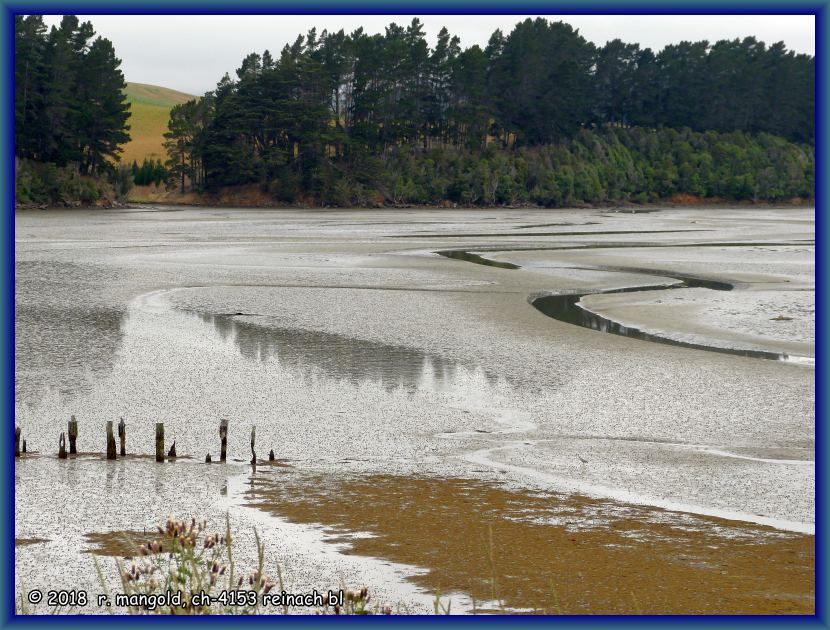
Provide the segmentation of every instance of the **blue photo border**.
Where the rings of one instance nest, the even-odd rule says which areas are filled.
[[[0,486],[0,526],[3,532],[0,553],[0,624],[12,626],[91,625],[99,627],[141,623],[166,624],[264,623],[290,627],[324,623],[355,624],[374,623],[418,625],[528,624],[573,627],[585,625],[626,626],[654,625],[771,627],[792,626],[828,627],[827,548],[824,528],[827,522],[826,479],[827,430],[825,426],[827,377],[823,369],[828,343],[821,323],[826,312],[827,255],[822,246],[827,242],[827,182],[830,177],[827,158],[828,134],[827,32],[830,25],[830,0],[725,0],[681,0],[675,3],[656,0],[445,0],[306,0],[263,1],[201,0],[118,0],[112,3],[105,0],[0,0],[0,37],[2,41],[2,85],[0,139],[3,148],[0,164],[0,194],[3,200],[0,329],[2,333],[2,407],[5,427],[0,444],[2,479]],[[693,616],[651,617],[625,616],[589,617],[554,617],[508,616],[460,618],[424,617],[317,617],[311,616],[234,618],[218,617],[178,618],[111,616],[95,617],[76,615],[57,618],[15,615],[14,568],[14,470],[13,443],[14,419],[14,111],[14,15],[32,13],[55,14],[368,14],[554,14],[566,17],[570,14],[730,14],[808,14],[816,17],[816,227],[818,240],[816,250],[816,468],[816,615],[808,616],[697,617]]]

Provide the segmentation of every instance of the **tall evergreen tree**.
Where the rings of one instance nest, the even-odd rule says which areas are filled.
[[[39,119],[44,97],[42,87],[46,70],[45,62],[46,46],[46,28],[41,15],[22,16],[18,15],[15,19],[15,146],[17,155],[28,157],[37,157]]]
[[[128,120],[130,116],[130,108],[123,91],[126,86],[120,67],[120,60],[116,58],[114,49],[110,40],[99,37],[93,42],[84,58],[78,73],[78,86],[77,97],[83,105],[76,114],[76,127],[78,135],[82,172],[97,172],[108,158],[117,162],[120,158],[121,146],[130,140]]]
[[[561,22],[550,23],[540,17],[535,20],[528,19],[518,25],[505,40],[501,54],[494,60],[491,72],[491,86],[497,97],[497,109],[501,124],[516,134],[519,144],[529,145],[549,143],[572,135],[588,120],[591,97],[591,69],[593,62],[593,47],[570,26]]]
[[[169,157],[166,165],[169,175],[180,182],[180,192],[185,193],[185,184],[188,179],[192,180],[194,176],[192,165],[192,155],[194,143],[195,129],[194,113],[196,108],[196,101],[192,100],[174,106],[171,110],[168,126],[168,131],[164,134],[165,140],[164,145]]]
[[[81,23],[76,16],[67,15],[47,33],[41,16],[17,16],[15,22],[15,155],[62,166],[73,164],[82,172],[98,172],[109,164],[109,160],[117,161],[121,145],[129,141],[128,129],[129,107],[123,92],[125,81],[110,41],[99,37],[90,43],[94,35],[93,25],[88,22]]]

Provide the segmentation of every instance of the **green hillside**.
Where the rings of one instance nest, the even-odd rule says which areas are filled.
[[[163,87],[145,84],[128,82],[125,93],[131,106],[131,116],[129,120],[131,140],[124,148],[121,162],[130,163],[134,160],[140,164],[145,158],[159,158],[163,160],[167,157],[163,147],[163,135],[167,130],[170,109],[175,105],[183,103],[197,97]]]

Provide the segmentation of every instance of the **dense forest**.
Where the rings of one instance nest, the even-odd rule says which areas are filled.
[[[507,36],[497,29],[485,47],[461,48],[459,39],[443,29],[431,49],[418,18],[406,27],[390,24],[383,34],[308,31],[274,57],[269,51],[245,56],[233,79],[227,73],[212,92],[172,108],[165,143],[170,160],[114,169],[120,146],[127,140],[128,106],[123,97],[124,80],[110,42],[95,35],[91,25],[69,15],[47,33],[40,16],[16,17],[15,154],[51,166],[28,172],[98,172],[110,170],[125,190],[124,177],[140,185],[161,183],[209,195],[226,188],[253,187],[273,202],[346,205],[459,203],[473,205],[534,203],[547,206],[664,199],[679,194],[755,201],[814,196],[814,57],[788,51],[783,43],[768,45],[753,39],[677,43],[657,52],[615,39],[598,48],[566,23],[540,19],[522,21]],[[17,187],[36,198],[38,177],[30,177]]]
[[[682,196],[758,201],[814,197],[814,155],[812,147],[792,143],[768,134],[751,135],[741,132],[695,132],[688,130],[603,127],[595,130],[582,129],[568,142],[508,151],[492,149],[481,151],[435,149],[419,155],[408,152],[394,152],[385,163],[383,189],[385,198],[396,203],[431,204],[445,200],[464,205],[531,204],[552,207],[582,204],[605,204],[625,201],[642,203]],[[379,203],[367,187],[348,185],[345,180],[338,180],[332,189],[322,191],[321,197],[337,205]]]
[[[365,203],[372,198],[401,203],[434,203],[444,200],[474,204],[533,202],[549,205],[615,200],[652,200],[676,193],[758,200],[812,195],[814,126],[813,117],[814,57],[788,52],[782,42],[769,46],[752,38],[715,42],[683,42],[656,52],[615,40],[598,49],[567,24],[539,19],[520,22],[508,36],[496,30],[486,47],[461,49],[459,39],[442,30],[433,49],[428,46],[422,24],[416,19],[406,28],[391,24],[384,34],[310,32],[283,48],[277,59],[268,51],[247,55],[233,80],[226,74],[211,93],[172,110],[167,137],[169,167],[181,186],[209,191],[242,184],[257,184],[280,200],[338,204]]]
[[[108,39],[97,37],[91,23],[81,22],[74,16],[64,16],[59,26],[47,29],[40,15],[18,16],[15,21],[15,154],[18,158],[17,199],[53,201],[63,196],[92,201],[102,194],[102,187],[96,178],[105,175],[116,181],[113,163],[117,161],[121,146],[129,140],[129,107],[123,94],[124,78],[112,44]]]

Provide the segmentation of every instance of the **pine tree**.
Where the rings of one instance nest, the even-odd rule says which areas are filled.
[[[72,164],[80,171],[94,173],[109,167],[109,160],[117,160],[121,145],[129,140],[127,121],[129,113],[122,91],[125,85],[112,45],[108,40],[100,38],[89,44],[95,32],[90,22],[81,23],[77,17],[69,15],[62,18],[59,26],[53,26],[47,34],[41,16],[17,16],[15,20],[15,147],[16,155],[63,166]]]
[[[46,29],[42,16],[32,15],[24,17],[17,15],[15,19],[15,139],[16,155],[37,158],[37,132],[38,116],[43,104],[42,85],[45,73]]]
[[[40,113],[37,132],[38,142],[36,154],[40,160],[65,165],[71,161],[77,161],[79,155],[76,147],[71,146],[75,135],[72,123],[74,115],[80,108],[75,96],[76,78],[79,61],[75,56],[72,44],[72,35],[79,25],[76,16],[64,16],[59,28],[53,26],[46,40],[45,65],[45,74],[42,90],[43,103]]]
[[[121,146],[130,140],[128,120],[130,107],[123,92],[126,85],[123,74],[120,70],[120,60],[116,58],[114,48],[109,40],[99,37],[93,43],[84,57],[78,76],[79,89],[78,94],[85,105],[78,114],[78,130],[82,160],[82,171],[93,173],[99,171],[109,158],[117,162],[120,158]]]
[[[168,125],[168,132],[164,133],[165,141],[164,145],[169,157],[166,165],[171,177],[180,180],[180,191],[184,194],[186,179],[191,177],[190,160],[190,155],[192,151],[193,135],[193,123],[190,115],[193,108],[194,100],[186,103],[177,105],[172,108]]]

